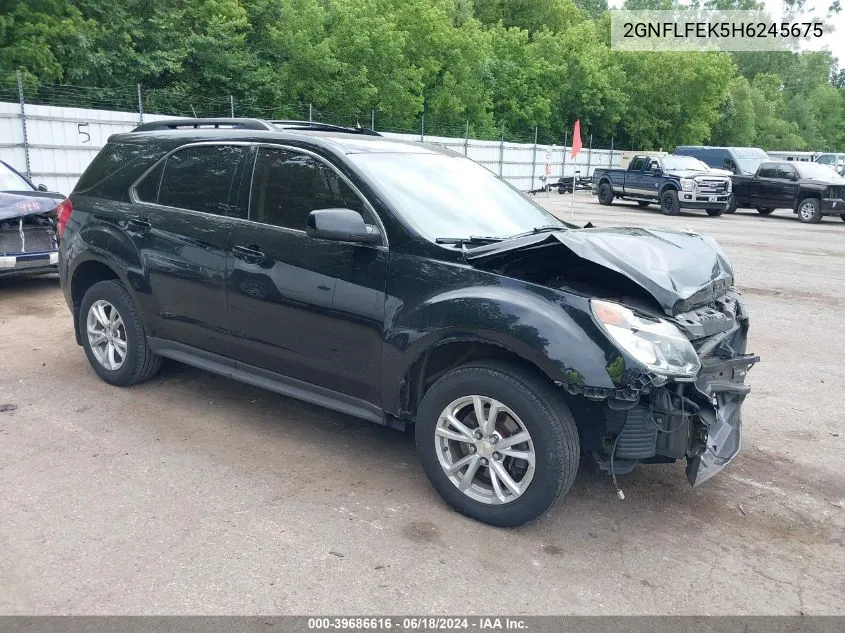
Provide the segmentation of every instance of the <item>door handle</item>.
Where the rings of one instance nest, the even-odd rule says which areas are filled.
[[[245,246],[239,245],[232,246],[232,252],[234,256],[248,263],[257,260],[265,259],[265,254],[259,250],[258,246],[254,245]]]
[[[141,232],[145,232],[149,231],[152,227],[151,223],[146,218],[139,216],[131,216],[128,220],[127,224],[131,228],[137,231]]]

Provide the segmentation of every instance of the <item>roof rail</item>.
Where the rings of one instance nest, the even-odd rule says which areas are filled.
[[[319,122],[295,120],[272,120],[269,122],[278,128],[285,129],[337,132],[359,134],[371,136],[381,136],[379,133],[369,128],[361,127],[348,127]]]
[[[136,127],[132,132],[159,131],[185,129],[234,129],[253,130],[276,131],[275,127],[265,120],[248,118],[187,118],[185,119],[171,119],[145,123]]]

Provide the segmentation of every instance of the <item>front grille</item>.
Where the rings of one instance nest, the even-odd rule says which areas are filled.
[[[24,227],[22,232],[19,228],[0,229],[0,253],[10,255],[24,253],[34,253],[57,250],[53,232],[49,227],[38,227]]]
[[[723,194],[727,192],[727,181],[720,179],[697,179],[697,192],[705,194]]]
[[[845,186],[830,186],[829,189],[829,197],[832,198],[841,199],[845,198]]]

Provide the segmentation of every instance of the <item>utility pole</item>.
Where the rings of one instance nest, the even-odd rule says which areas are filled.
[[[230,95],[230,112],[231,118],[235,118],[235,114],[234,99],[233,95]]]
[[[140,82],[136,86],[137,94],[137,98],[139,117],[139,125],[143,124],[144,120],[143,113],[142,96]]]

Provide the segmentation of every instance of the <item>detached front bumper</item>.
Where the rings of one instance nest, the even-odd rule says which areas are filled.
[[[759,356],[744,354],[727,360],[711,359],[702,362],[702,367],[694,386],[700,395],[710,400],[710,406],[700,406],[698,412],[699,424],[706,428],[706,437],[702,437],[706,449],[699,456],[688,458],[686,470],[688,480],[694,486],[701,484],[722,470],[740,452],[742,432],[741,406],[750,389],[745,383],[746,374],[756,362],[760,362]]]

